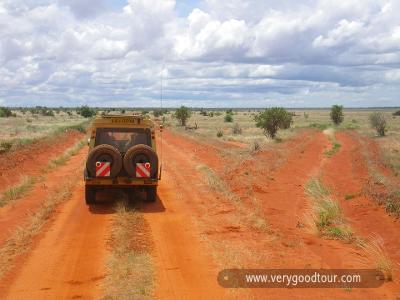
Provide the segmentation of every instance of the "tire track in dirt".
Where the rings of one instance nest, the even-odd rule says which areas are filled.
[[[37,238],[30,253],[21,258],[15,269],[7,275],[3,282],[2,298],[9,299],[69,299],[73,298],[94,299],[99,299],[101,295],[100,281],[105,277],[105,262],[108,252],[107,248],[108,228],[110,224],[112,209],[110,205],[104,206],[99,205],[90,209],[86,205],[84,199],[84,185],[83,180],[74,190],[71,198],[57,209],[50,222]],[[82,149],[71,161],[70,167],[81,168],[86,156],[87,149]],[[65,178],[69,177],[68,167],[58,169],[59,175]],[[63,183],[62,179],[58,178],[57,184]]]
[[[340,202],[346,217],[352,228],[362,237],[367,238],[373,235],[377,235],[383,238],[386,250],[397,266],[400,264],[400,253],[399,249],[400,231],[400,224],[396,218],[390,216],[385,212],[383,207],[381,207],[371,199],[364,195],[363,190],[369,179],[367,164],[361,153],[361,146],[355,137],[347,133],[340,132],[335,136],[342,146],[340,150],[337,154],[327,161],[323,169],[324,178],[328,184],[332,187],[336,199]],[[354,199],[345,200],[345,195],[354,195]],[[386,175],[390,174],[390,170],[385,170]],[[397,278],[400,275],[396,267]],[[374,158],[379,162],[379,157]],[[369,152],[372,149],[364,149]],[[379,168],[384,168],[381,164]]]
[[[47,165],[50,160],[62,154],[67,149],[84,137],[83,133],[75,131],[71,131],[52,139],[45,139],[8,153],[0,155],[0,192],[6,189],[8,186],[17,184],[21,179],[22,176],[40,176],[40,170]]]
[[[243,249],[250,248],[255,254],[267,251],[269,258],[265,261],[256,264],[249,262],[252,267],[279,268],[362,268],[369,267],[359,258],[364,256],[361,250],[336,240],[326,240],[308,232],[302,223],[305,214],[310,207],[310,200],[305,194],[304,187],[309,178],[317,174],[327,160],[323,155],[323,150],[329,147],[329,140],[321,133],[313,133],[310,139],[304,139],[299,147],[288,153],[284,163],[271,174],[266,174],[255,168],[248,171],[254,176],[257,186],[252,188],[255,196],[259,198],[266,213],[268,223],[272,232],[266,233],[247,231],[240,226],[236,232],[227,232],[223,227],[208,216],[206,222],[213,222],[215,237],[210,237],[219,240],[224,239],[232,241],[233,245],[242,244]],[[313,299],[327,299],[327,291],[331,298],[338,297],[342,299],[364,299],[369,296],[379,300],[389,298],[394,295],[385,287],[374,290],[368,289],[355,290],[350,293],[342,289],[306,289],[288,289],[252,290],[248,298],[262,299],[268,296],[277,299],[301,299],[305,297]],[[192,168],[188,169],[183,163],[179,165],[181,173],[192,174],[196,164],[207,164],[212,168],[218,165],[218,152],[206,146],[173,134],[170,140],[168,132],[167,136],[169,142],[173,141],[176,154],[180,162],[185,161],[185,157],[192,157]],[[221,166],[219,175],[229,184],[233,184],[234,191],[244,199],[251,193],[248,186],[239,183],[246,182],[246,178],[242,177],[231,183],[231,177],[224,174]],[[193,203],[190,215],[196,216],[196,206],[209,206],[212,214],[216,206],[205,196],[202,202],[193,197]],[[231,207],[225,211],[224,216],[231,214],[236,210]],[[254,156],[262,160],[264,153]],[[192,182],[188,174],[185,184]],[[265,235],[270,235],[269,241],[265,242]],[[270,180],[267,175],[273,176],[274,180]],[[185,153],[181,153],[180,149],[185,149]],[[266,162],[260,160],[258,164]],[[251,206],[251,201],[246,203]]]
[[[156,284],[155,299],[226,299],[225,291],[217,283],[217,271],[212,255],[200,237],[198,230],[193,222],[193,216],[197,215],[191,204],[206,201],[214,201],[213,195],[203,195],[196,188],[199,173],[193,168],[187,168],[187,159],[182,151],[176,151],[164,138],[164,153],[163,178],[160,183],[158,190],[159,200],[154,204],[146,204],[143,210],[145,219],[149,223],[154,241],[154,255],[156,270]]]
[[[82,168],[82,163],[84,160],[87,152],[87,148],[83,148],[76,155],[71,157],[66,164],[55,169],[46,174],[44,180],[36,184],[28,194],[23,197],[0,208],[0,247],[10,235],[17,227],[22,225],[27,218],[39,208],[46,196],[56,191],[62,182],[78,169]],[[47,165],[48,161],[44,164]]]

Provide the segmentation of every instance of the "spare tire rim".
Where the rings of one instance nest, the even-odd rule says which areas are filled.
[[[135,167],[136,163],[149,163],[150,159],[145,154],[140,153],[136,155],[132,159]]]
[[[99,162],[108,162],[113,163],[113,159],[111,155],[103,153],[99,155],[98,154],[96,161]]]

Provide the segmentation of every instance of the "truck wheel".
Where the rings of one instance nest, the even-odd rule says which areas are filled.
[[[157,199],[157,186],[150,186],[152,187],[147,187],[146,189],[147,199],[145,199],[149,202],[155,202]]]
[[[96,193],[96,189],[92,187],[86,186],[85,189],[85,200],[87,205],[90,205],[95,204],[96,200],[95,199]]]
[[[120,152],[114,147],[110,145],[103,144],[97,146],[91,150],[89,154],[87,159],[86,168],[88,172],[91,177],[96,177],[96,162],[108,162],[111,164],[110,177],[113,178],[117,176],[120,172],[122,168],[122,158]]]
[[[130,148],[126,153],[124,157],[123,163],[125,170],[131,178],[136,178],[136,163],[150,163],[151,168],[150,173],[150,178],[157,178],[158,170],[158,157],[155,151],[150,147],[141,143]]]

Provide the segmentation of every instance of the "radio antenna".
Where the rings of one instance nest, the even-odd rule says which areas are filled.
[[[162,122],[162,127],[160,131],[160,137],[161,143],[160,148],[160,162],[161,160],[160,167],[160,174],[159,179],[161,179],[162,168],[163,160],[163,130],[164,125],[163,106],[163,74],[165,67],[165,62],[163,62],[163,63],[160,75],[160,114]]]

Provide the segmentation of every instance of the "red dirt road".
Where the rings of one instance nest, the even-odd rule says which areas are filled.
[[[231,267],[268,268],[372,268],[371,264],[365,261],[365,254],[354,245],[334,240],[327,240],[308,231],[304,220],[310,208],[310,201],[304,192],[304,187],[309,178],[319,173],[334,189],[335,197],[341,198],[345,194],[359,191],[366,176],[361,157],[357,153],[356,143],[346,134],[337,135],[343,147],[333,158],[327,158],[322,153],[331,144],[323,134],[315,131],[305,131],[295,138],[256,154],[246,154],[247,148],[216,142],[208,145],[165,130],[163,153],[163,178],[160,183],[157,203],[144,203],[140,210],[151,230],[155,271],[155,299],[348,299],[395,299],[400,288],[396,280],[377,289],[354,289],[350,291],[342,289],[283,289],[227,290],[217,285],[217,275],[220,270]],[[79,179],[70,199],[60,206],[34,242],[32,250],[20,258],[12,270],[2,281],[0,299],[100,299],[102,295],[101,281],[106,275],[105,263],[110,253],[107,245],[113,217],[111,206],[102,205],[89,209],[84,203],[83,182]],[[364,235],[373,230],[383,236],[395,261],[399,263],[396,250],[397,224],[367,199],[357,199],[343,203],[345,216],[358,234]],[[48,183],[48,192],[53,191],[57,182],[61,183],[71,174],[79,174],[88,149],[83,149],[63,167],[57,169],[59,177]],[[7,213],[0,211],[0,231],[5,232],[23,224],[24,218],[16,216],[15,224],[5,220]],[[46,193],[37,187],[15,206],[21,208],[32,199],[38,203]],[[266,228],[254,226],[261,220],[266,220]],[[19,214],[5,206],[5,212]],[[338,163],[343,167],[339,171],[335,167]],[[0,237],[5,241],[9,233]],[[374,226],[380,220],[382,225]],[[31,206],[34,211],[39,206]],[[344,175],[339,177],[337,171]]]
[[[50,159],[56,158],[64,152],[68,148],[75,144],[79,140],[83,138],[85,134],[75,131],[70,131],[53,140],[49,140],[45,139],[36,143],[29,145],[15,151],[0,155],[0,192],[11,185],[17,184],[23,176],[32,175],[41,175],[40,170],[46,166]]]

